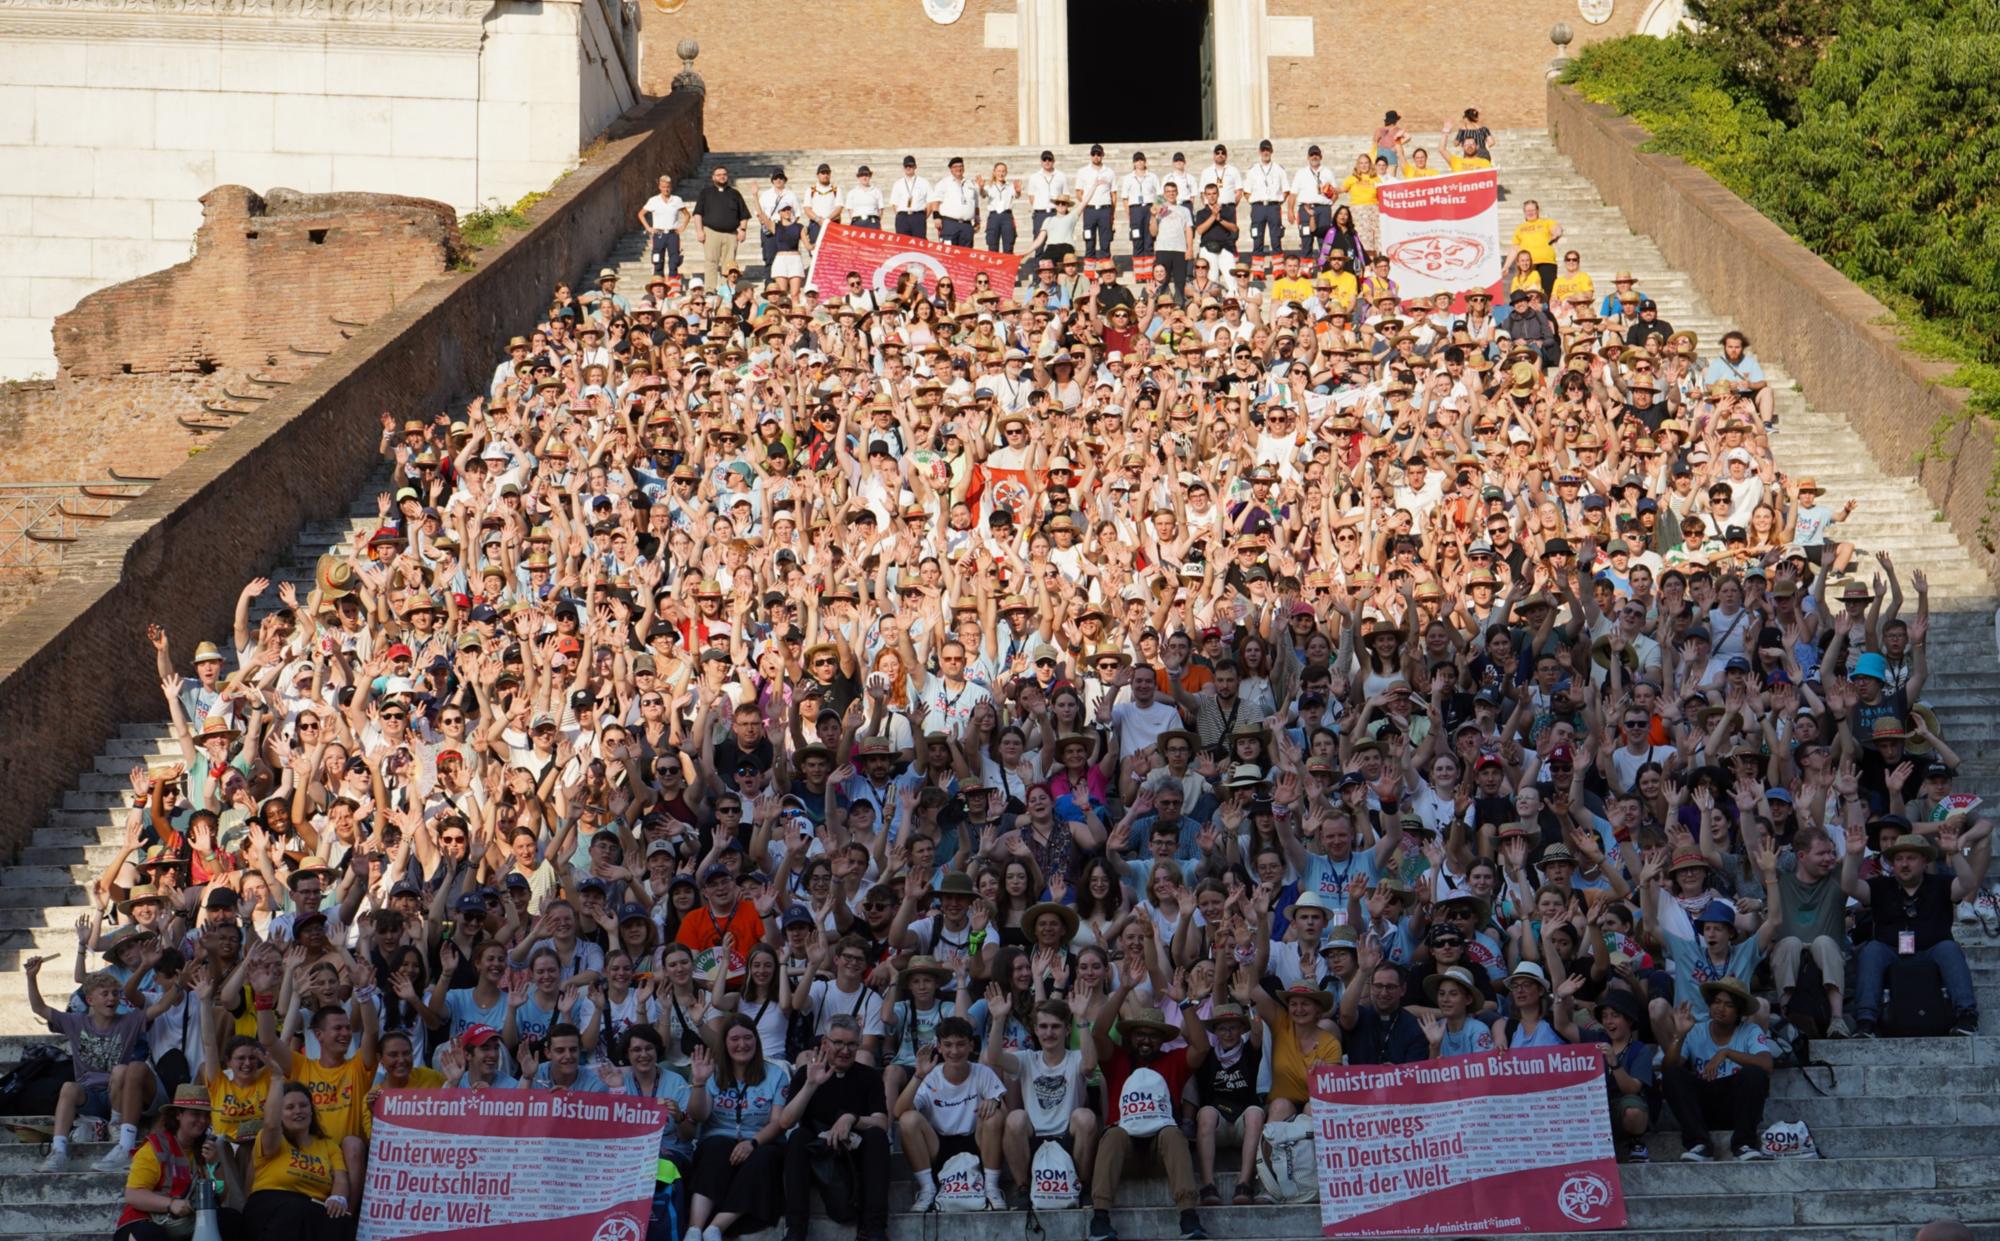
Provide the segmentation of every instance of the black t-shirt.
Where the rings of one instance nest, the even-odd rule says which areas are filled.
[[[1914,893],[1906,892],[1893,874],[1879,875],[1868,880],[1875,941],[1895,948],[1899,933],[1905,930],[1914,931],[1917,950],[1922,950],[1952,938],[1954,904],[1951,899],[1952,879],[1940,874],[1926,873]]]
[[[767,734],[745,751],[732,733],[715,746],[713,751],[714,769],[727,781],[733,782],[735,772],[742,766],[750,766],[767,773],[774,763],[774,745]]]
[[[1236,232],[1220,223],[1204,232],[1200,231],[1202,226],[1210,218],[1229,219],[1234,218],[1220,210],[1203,207],[1195,214],[1195,226],[1201,249],[1213,252],[1219,252],[1235,248]]]
[[[830,1127],[845,1114],[860,1118],[885,1111],[884,1084],[880,1069],[858,1063],[843,1073],[837,1073],[819,1086],[807,1103],[800,1123],[803,1131],[814,1136]],[[805,1071],[794,1073],[786,1095],[787,1102],[794,1099],[804,1090],[808,1079]]]
[[[1214,1106],[1225,1118],[1233,1121],[1250,1106],[1263,1106],[1263,1095],[1257,1085],[1261,1062],[1261,1049],[1246,1040],[1241,1045],[1241,1054],[1233,1066],[1225,1066],[1220,1063],[1213,1049],[1196,1070],[1197,1100],[1201,1106]]]
[[[1662,423],[1671,415],[1662,402],[1655,400],[1652,404],[1642,407],[1629,403],[1623,406],[1623,416],[1642,424],[1649,433],[1657,432]]]
[[[1642,318],[1629,325],[1625,338],[1628,344],[1634,346],[1643,346],[1648,338],[1654,335],[1658,335],[1664,338],[1671,337],[1674,330],[1671,324],[1662,318],[1656,317],[1651,323]]]

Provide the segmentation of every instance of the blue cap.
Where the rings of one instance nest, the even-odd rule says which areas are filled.
[[[733,878],[733,873],[729,867],[721,863],[713,863],[701,872],[701,883],[706,884],[718,878]]]
[[[1787,803],[1793,803],[1794,799],[1788,790],[1782,787],[1775,787],[1766,790],[1765,795],[1766,799],[1772,801],[1781,801]]]
[[[608,892],[608,885],[603,879],[591,875],[580,882],[580,890],[595,890],[601,894]]]
[[[1747,658],[1739,655],[1730,657],[1725,663],[1725,670],[1733,672],[1747,672],[1751,670],[1751,665]]]
[[[1887,667],[1885,657],[1877,652],[1866,652],[1858,657],[1851,675],[1856,677],[1865,676],[1881,681],[1887,681]]]
[[[497,619],[497,612],[489,605],[482,604],[474,607],[468,614],[468,620],[475,623],[482,622],[490,622]]]
[[[783,929],[789,929],[797,924],[809,927],[815,925],[815,921],[809,910],[801,905],[792,905],[784,913],[781,924]]]
[[[475,893],[468,892],[458,897],[454,904],[454,909],[458,912],[484,914],[486,908],[484,900]]]
[[[529,880],[523,875],[517,872],[508,874],[505,879],[505,886],[509,889],[526,889],[530,887]]]
[[[698,886],[694,877],[685,873],[677,873],[670,879],[668,887],[669,891],[678,886],[686,886],[693,887]]]
[[[620,924],[631,921],[651,921],[651,915],[646,906],[637,902],[626,902],[619,909],[618,920]]]
[[[1646,497],[1639,500],[1636,507],[1637,512],[1642,513],[1650,511],[1657,512],[1659,507],[1658,503],[1654,498]]]
[[[1694,920],[1697,926],[1709,923],[1720,923],[1735,927],[1735,914],[1731,907],[1721,900],[1711,900],[1703,908]]]

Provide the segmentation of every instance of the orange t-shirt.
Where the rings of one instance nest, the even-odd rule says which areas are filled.
[[[764,924],[753,903],[747,900],[740,900],[734,912],[724,921],[719,922],[706,904],[684,916],[675,939],[698,955],[706,950],[719,947],[725,933],[734,936],[734,946],[728,966],[729,976],[740,976],[745,970],[748,950],[764,938]]]

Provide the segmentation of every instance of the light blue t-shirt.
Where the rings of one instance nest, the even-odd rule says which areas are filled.
[[[785,1066],[766,1060],[762,1081],[723,1088],[712,1079],[707,1087],[710,1098],[710,1116],[700,1125],[699,1137],[752,1138],[769,1123],[782,1106],[790,1075]]]
[[[579,1062],[577,1080],[563,1089],[584,1092],[603,1092],[607,1090],[605,1083],[593,1070],[587,1062]],[[530,1083],[531,1088],[545,1089],[552,1088],[551,1067],[547,1062],[539,1065]]]
[[[676,1156],[685,1160],[692,1157],[692,1143],[681,1138],[678,1121],[687,1114],[691,1096],[691,1088],[688,1079],[663,1067],[658,1072],[658,1080],[648,1097],[667,1103],[669,1107],[669,1118],[662,1132],[659,1148],[660,1156]],[[621,1091],[613,1092],[637,1095],[646,1093],[638,1089],[633,1072],[627,1068]]]
[[[1726,382],[1733,389],[1764,381],[1765,377],[1754,354],[1746,350],[1743,357],[1732,365],[1725,357],[1718,355],[1710,360],[1703,375],[1704,386],[1718,382]]]
[[[1702,1020],[1696,1024],[1682,1042],[1681,1055],[1689,1070],[1700,1073],[1711,1059],[1723,1048],[1716,1043],[1709,1020]],[[1774,1049],[1763,1029],[1752,1022],[1744,1021],[1737,1026],[1725,1046],[1730,1049],[1748,1055],[1773,1054]],[[1735,1075],[1744,1066],[1729,1060],[1719,1067],[1717,1077],[1724,1078]]]
[[[1350,882],[1357,875],[1363,877],[1372,888],[1380,876],[1380,869],[1373,850],[1355,850],[1346,861],[1335,863],[1321,853],[1308,853],[1300,885],[1300,893],[1317,892],[1336,913],[1328,919],[1331,925],[1344,922],[1348,899],[1347,891]]]

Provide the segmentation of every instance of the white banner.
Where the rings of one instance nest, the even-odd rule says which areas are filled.
[[[1450,292],[1461,310],[1465,292],[1482,289],[1499,296],[1505,257],[1499,233],[1497,172],[1485,170],[1379,184],[1378,188],[1379,253],[1389,258],[1392,278],[1404,299]]]

